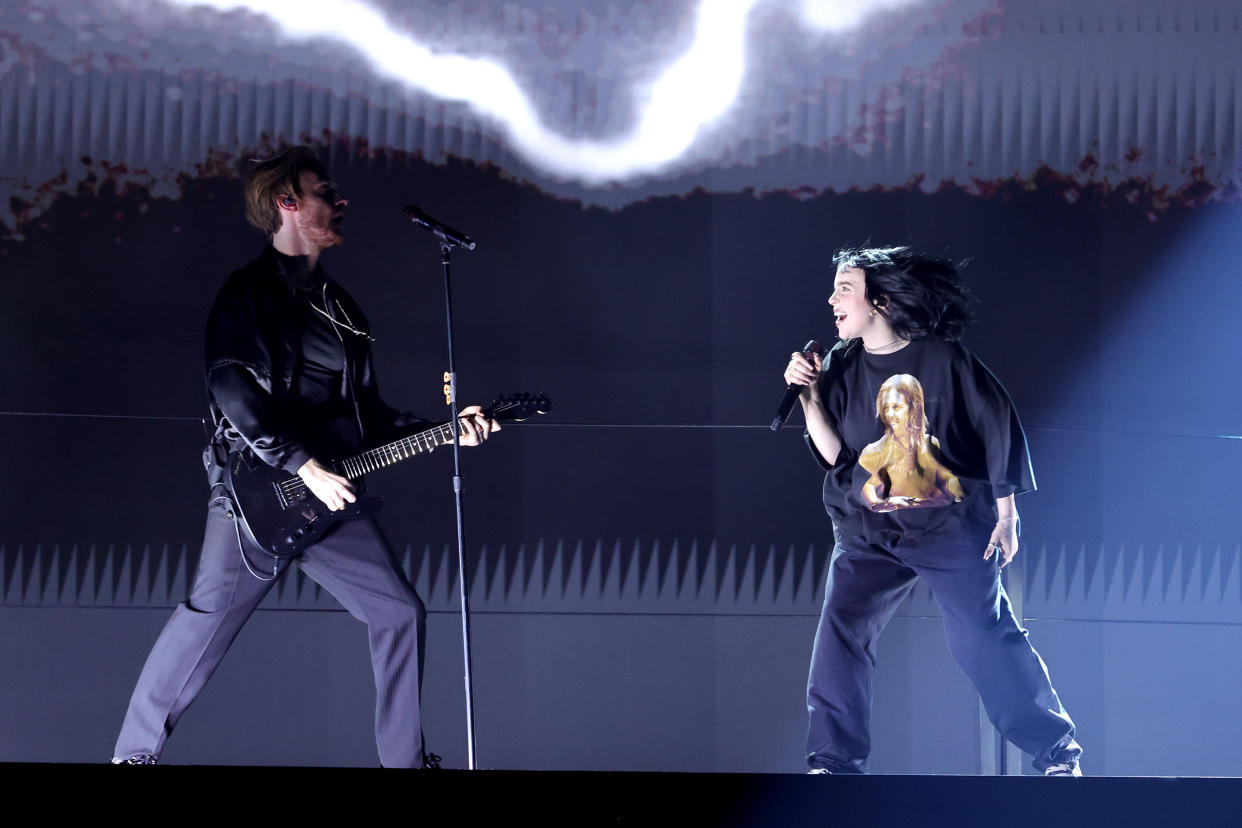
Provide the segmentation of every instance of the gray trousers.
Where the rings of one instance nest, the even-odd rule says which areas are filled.
[[[202,553],[188,599],[177,606],[150,653],[135,687],[113,755],[120,761],[142,753],[158,757],[168,736],[211,676],[247,619],[276,581],[256,578],[243,563],[232,505],[218,497],[209,506]],[[379,760],[386,767],[422,767],[423,760],[420,701],[426,621],[425,607],[397,564],[389,548],[373,522],[361,519],[340,524],[297,559],[302,571],[334,596],[353,616],[367,625],[377,695],[375,726]],[[248,560],[257,573],[271,579],[271,557],[253,551],[247,543]]]

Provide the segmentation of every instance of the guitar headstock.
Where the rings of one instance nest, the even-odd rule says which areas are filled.
[[[535,414],[544,414],[550,410],[550,399],[541,392],[537,394],[525,392],[515,394],[498,396],[489,409],[495,419],[507,421],[522,421]]]

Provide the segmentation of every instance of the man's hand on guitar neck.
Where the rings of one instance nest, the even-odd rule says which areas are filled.
[[[351,503],[356,501],[352,483],[347,479],[328,470],[311,457],[297,472],[311,492],[333,511],[339,511],[345,507],[346,502]]]
[[[309,490],[332,511],[340,511],[348,503],[356,502],[353,484],[346,478],[329,471],[312,457],[297,472]],[[460,443],[465,446],[476,446],[482,444],[491,433],[500,431],[501,427],[496,421],[483,416],[481,405],[472,405],[460,411],[461,433]]]
[[[490,420],[482,415],[482,407],[478,405],[473,405],[459,411],[459,420],[461,424],[461,432],[460,443],[464,446],[476,446],[485,441],[490,433],[501,431],[501,426],[494,420]]]

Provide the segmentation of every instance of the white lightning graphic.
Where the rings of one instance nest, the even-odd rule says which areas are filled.
[[[890,10],[911,4],[915,0],[803,0],[801,11],[803,21],[809,26],[828,31],[837,31],[856,26],[873,13],[885,10]]]
[[[683,155],[701,131],[726,113],[736,98],[744,75],[744,46],[747,14],[759,0],[717,0],[702,3],[697,12],[693,44],[648,88],[640,118],[630,134],[613,140],[566,139],[543,126],[530,99],[501,64],[488,58],[438,54],[407,35],[396,31],[374,7],[357,0],[168,0],[176,5],[208,7],[221,11],[244,9],[270,18],[291,39],[333,39],[358,50],[376,73],[445,100],[462,101],[501,124],[516,151],[538,166],[554,174],[597,184],[660,170]]]
[[[746,22],[750,12],[762,0],[701,0],[695,16],[693,44],[640,94],[637,122],[627,135],[608,140],[570,139],[544,127],[530,99],[503,65],[490,58],[437,54],[407,34],[395,30],[376,8],[360,0],[165,0],[173,5],[207,7],[223,12],[243,9],[270,18],[285,37],[301,40],[320,39],[339,41],[357,51],[377,74],[445,100],[464,102],[502,127],[514,150],[542,169],[554,175],[596,185],[659,172],[685,155],[698,137],[729,111],[738,97],[745,71]],[[801,12],[804,24],[822,30],[840,30],[854,26],[873,11],[908,4],[915,0],[803,0]]]

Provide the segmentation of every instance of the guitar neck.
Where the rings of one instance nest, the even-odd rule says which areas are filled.
[[[368,450],[334,464],[343,475],[351,479],[360,479],[367,473],[392,465],[406,459],[431,452],[438,447],[452,442],[453,436],[451,423],[444,423],[373,449]]]
[[[350,479],[358,480],[367,473],[431,451],[438,447],[453,442],[453,429],[450,421],[334,463],[335,470]],[[543,413],[551,405],[545,395],[520,394],[513,397],[499,397],[490,409],[485,409],[481,412],[484,417],[501,421],[520,420],[534,413]]]

